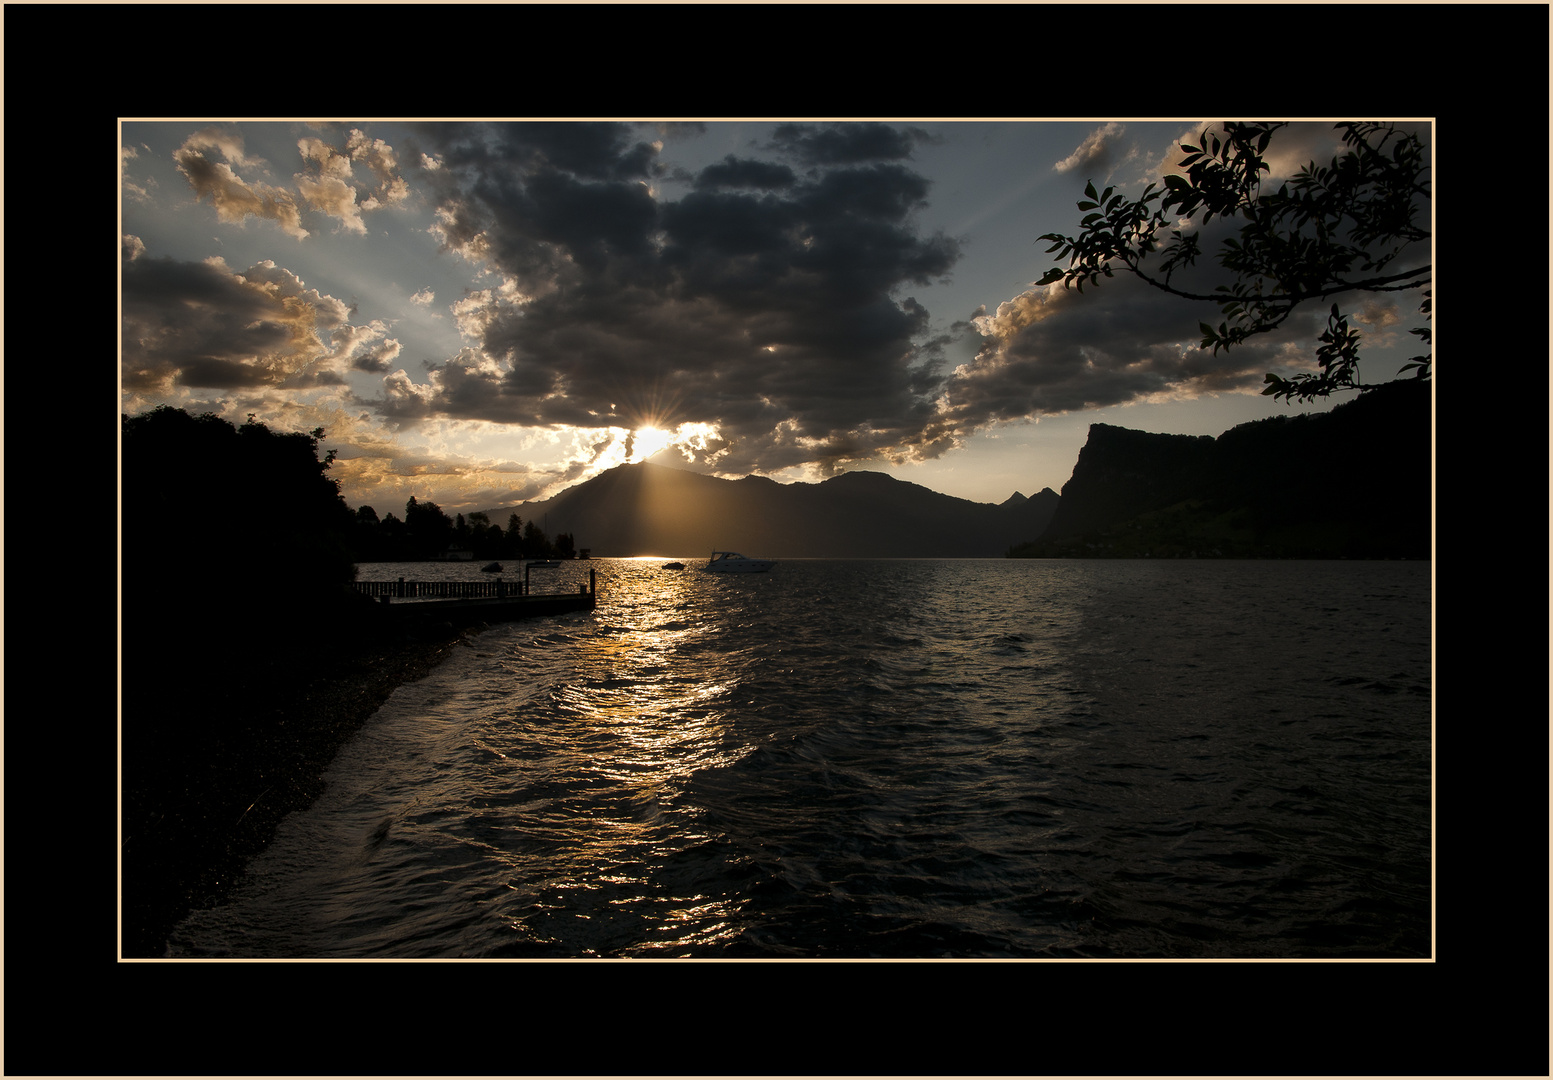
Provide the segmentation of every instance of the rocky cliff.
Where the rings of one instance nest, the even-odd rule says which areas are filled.
[[[1401,381],[1387,384],[1322,414],[1277,417],[1238,426],[1215,438],[1152,434],[1095,424],[1048,527],[1037,541],[1019,546],[1013,554],[1029,556],[1153,556],[1429,558],[1432,551],[1432,425],[1430,383]]]

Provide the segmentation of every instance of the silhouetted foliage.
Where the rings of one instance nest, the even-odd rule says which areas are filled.
[[[454,542],[456,537],[454,521],[434,502],[419,503],[413,496],[407,501],[405,519],[407,539],[410,549],[410,559],[430,559],[443,555]]]
[[[1427,154],[1420,139],[1393,126],[1370,123],[1341,123],[1345,151],[1324,167],[1312,162],[1276,191],[1262,190],[1262,174],[1270,169],[1263,157],[1276,133],[1288,124],[1226,123],[1221,133],[1204,132],[1198,146],[1182,145],[1184,175],[1167,175],[1162,188],[1151,184],[1136,202],[1089,182],[1079,206],[1083,230],[1076,238],[1050,232],[1039,239],[1053,241],[1048,252],[1069,260],[1069,266],[1050,270],[1036,284],[1084,288],[1122,269],[1154,287],[1183,298],[1220,303],[1226,319],[1216,328],[1203,322],[1201,348],[1226,349],[1280,326],[1300,304],[1348,294],[1423,290],[1420,313],[1429,318],[1432,273],[1427,213],[1431,192]],[[1315,358],[1321,371],[1285,378],[1268,372],[1264,395],[1304,401],[1339,391],[1373,389],[1359,378],[1360,336],[1334,302]],[[1171,283],[1176,270],[1194,264],[1201,253],[1201,230],[1171,229],[1168,244],[1160,234],[1174,222],[1195,222],[1205,226],[1216,217],[1246,219],[1237,236],[1222,240],[1216,260],[1236,281],[1203,295]],[[1426,381],[1430,377],[1431,355],[1414,356],[1400,369]],[[1427,346],[1431,340],[1428,326],[1412,330]],[[1163,258],[1155,262],[1148,258],[1163,247]]]
[[[316,602],[320,596],[337,594],[355,575],[351,538],[357,523],[328,472],[334,453],[318,458],[318,443],[325,432],[277,433],[252,418],[239,428],[212,414],[192,416],[167,406],[122,421],[122,572],[127,596],[137,603],[146,594],[178,597],[185,605],[219,592],[228,611],[244,609],[231,594],[234,580],[244,577],[281,582],[290,594]]]
[[[403,521],[390,512],[380,520],[373,506],[360,506],[355,512],[352,541],[357,561],[366,562],[438,560],[447,557],[450,546],[470,551],[475,560],[572,557],[575,549],[568,533],[551,540],[536,522],[523,523],[516,513],[510,513],[505,531],[490,521],[489,513],[479,511],[450,517],[435,504],[410,498]]]

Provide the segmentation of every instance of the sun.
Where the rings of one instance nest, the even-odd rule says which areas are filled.
[[[628,460],[635,462],[645,461],[668,446],[674,438],[674,432],[668,431],[652,426],[644,426],[634,430],[632,434],[632,452]]]

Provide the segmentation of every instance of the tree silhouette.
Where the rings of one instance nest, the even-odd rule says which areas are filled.
[[[428,559],[438,557],[445,553],[456,537],[454,520],[432,501],[419,502],[412,496],[406,504],[405,527],[410,557],[416,559]]]
[[[1221,132],[1204,131],[1198,146],[1182,145],[1184,173],[1165,176],[1162,187],[1150,184],[1136,202],[1089,182],[1078,208],[1086,214],[1077,238],[1050,232],[1039,239],[1053,241],[1048,252],[1069,260],[1067,268],[1052,268],[1036,284],[1083,288],[1122,269],[1152,286],[1182,298],[1220,303],[1226,319],[1217,327],[1201,322],[1201,348],[1227,349],[1280,326],[1300,304],[1353,294],[1422,290],[1421,313],[1429,319],[1432,272],[1428,227],[1417,222],[1430,198],[1428,157],[1419,136],[1376,123],[1340,123],[1345,150],[1324,167],[1311,162],[1274,192],[1261,189],[1268,146],[1285,123],[1225,123]],[[1373,389],[1359,379],[1360,336],[1334,301],[1316,356],[1320,374],[1266,375],[1264,395],[1305,401],[1340,391]],[[1172,282],[1176,271],[1194,264],[1202,252],[1202,229],[1171,229],[1168,243],[1161,235],[1172,222],[1208,224],[1216,217],[1245,219],[1237,236],[1223,239],[1215,258],[1235,279],[1205,295]],[[1400,369],[1426,381],[1432,372],[1427,353],[1413,357]],[[1431,340],[1428,326],[1412,330],[1427,346]]]
[[[307,433],[275,433],[252,417],[238,429],[213,413],[193,417],[182,410],[166,406],[122,421],[122,570],[137,590],[177,588],[183,597],[230,592],[234,577],[260,575],[313,602],[337,595],[355,576],[351,537],[358,522],[340,495],[338,482],[327,474],[335,454],[318,455],[322,429]]]

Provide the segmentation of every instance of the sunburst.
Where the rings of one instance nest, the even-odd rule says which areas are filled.
[[[639,462],[647,460],[668,446],[675,439],[675,433],[652,426],[643,426],[635,429],[632,434],[632,452],[628,458],[629,462]]]

